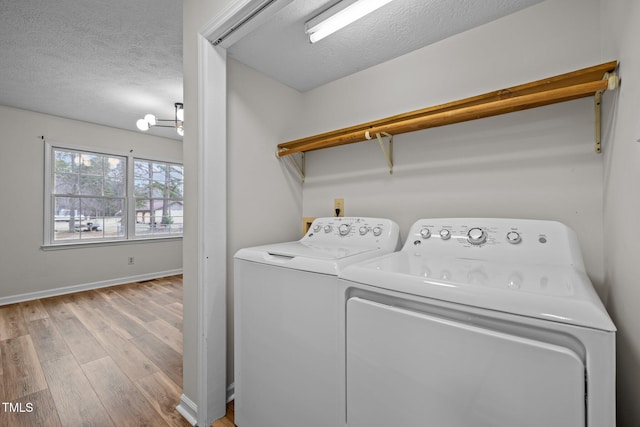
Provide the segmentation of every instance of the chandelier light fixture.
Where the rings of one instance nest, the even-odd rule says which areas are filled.
[[[154,114],[146,114],[143,118],[138,120],[136,123],[137,128],[142,131],[146,131],[153,127],[164,127],[175,128],[177,133],[182,137],[184,134],[184,114],[183,103],[175,102],[175,111],[173,119],[158,119]]]

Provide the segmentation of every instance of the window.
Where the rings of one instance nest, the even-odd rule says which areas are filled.
[[[135,234],[141,236],[177,232],[182,233],[183,219],[183,167],[181,165],[134,159],[135,210]]]
[[[179,164],[137,159],[130,156],[94,152],[87,150],[47,145],[45,219],[45,245],[181,236],[183,227],[183,166]]]

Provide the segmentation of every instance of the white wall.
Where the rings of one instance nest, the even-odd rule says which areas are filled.
[[[398,222],[404,235],[415,220],[427,217],[509,217],[559,220],[574,228],[580,239],[589,274],[601,295],[606,294],[603,287],[604,267],[602,256],[602,156],[593,152],[593,100],[590,98],[476,121],[394,136],[394,173],[390,177],[382,152],[375,141],[311,152],[307,156],[307,179],[304,186],[303,211],[304,216],[330,215],[335,197],[345,198],[345,215],[390,217]],[[305,118],[297,130],[298,138],[536,80],[604,62],[599,49],[599,0],[549,0],[522,11],[334,82],[304,94]]]
[[[640,287],[638,283],[640,276],[640,240],[636,237],[640,207],[640,193],[637,189],[640,181],[640,85],[640,51],[637,44],[640,39],[640,3],[636,0],[622,0],[606,1],[602,0],[603,26],[603,53],[612,55],[620,60],[621,87],[606,103],[615,107],[610,116],[611,122],[604,147],[605,153],[604,183],[605,187],[604,224],[605,235],[604,248],[606,263],[605,283],[610,290],[608,308],[618,328],[617,341],[618,369],[617,384],[618,426],[627,427],[640,425],[640,315]]]
[[[88,247],[49,251],[43,251],[44,155],[44,143],[39,136],[45,136],[47,140],[125,155],[133,150],[134,155],[146,158],[182,162],[182,144],[178,141],[157,137],[6,107],[0,107],[0,127],[3,132],[2,154],[0,158],[0,192],[2,203],[0,219],[0,297],[8,301],[27,298],[29,293],[55,292],[59,288],[92,284],[125,283],[129,280],[159,273],[179,271],[182,267],[182,242],[178,240],[112,246]],[[128,266],[128,257],[134,256],[136,263]]]

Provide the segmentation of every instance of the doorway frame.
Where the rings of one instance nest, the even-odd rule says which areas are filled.
[[[199,31],[197,37],[197,119],[197,187],[197,222],[196,226],[197,252],[196,285],[197,289],[196,318],[197,360],[196,373],[198,404],[194,403],[186,396],[182,395],[178,410],[190,422],[202,426],[211,425],[215,420],[225,416],[227,400],[233,398],[233,385],[227,385],[227,206],[227,48],[238,40],[250,33],[273,14],[294,0],[230,0],[220,13],[216,14]],[[217,40],[228,28],[242,27],[235,30],[228,43],[212,44],[209,40]]]

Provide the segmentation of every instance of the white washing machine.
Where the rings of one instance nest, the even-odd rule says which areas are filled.
[[[341,353],[338,340],[341,335],[339,319],[340,306],[337,275],[348,265],[398,250],[401,246],[398,225],[387,218],[316,218],[305,236],[298,241],[242,249],[235,254],[234,302],[235,340],[235,423],[240,427],[337,427],[343,418],[343,372],[339,371]]]
[[[423,219],[414,224],[401,251],[346,268],[341,275],[340,285],[343,296],[342,324],[345,332],[346,413],[342,423],[352,427],[400,426],[475,427],[615,427],[615,327],[587,277],[576,237],[570,229],[558,222],[502,219]]]

